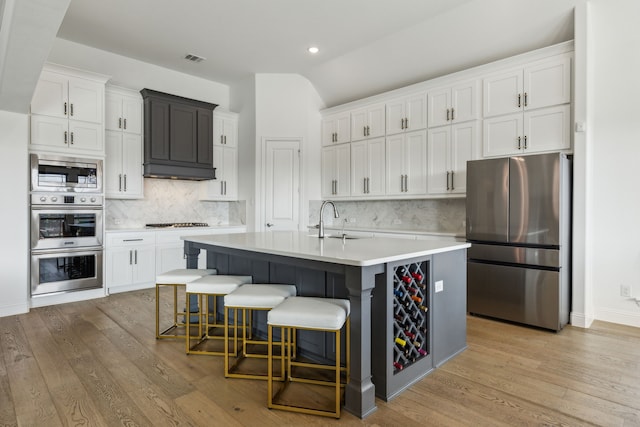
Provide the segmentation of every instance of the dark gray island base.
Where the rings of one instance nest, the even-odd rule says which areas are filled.
[[[304,232],[267,232],[184,237],[188,268],[196,268],[198,255],[201,249],[207,250],[207,267],[218,269],[219,274],[252,274],[254,283],[289,283],[297,285],[299,295],[350,299],[351,305],[351,374],[345,392],[345,409],[362,419],[376,410],[375,397],[390,399],[443,363],[466,348],[466,248],[470,246],[465,243],[407,240],[388,238],[369,238],[344,241],[340,239],[319,239]],[[334,356],[331,340],[308,339],[302,334],[299,340],[301,351],[314,357],[330,359]],[[259,329],[263,329],[267,317],[255,316]]]

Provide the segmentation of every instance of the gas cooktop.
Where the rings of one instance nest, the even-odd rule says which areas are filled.
[[[180,223],[158,223],[146,224],[146,228],[177,228],[198,227],[206,227],[210,226],[206,223],[200,222],[184,222]]]

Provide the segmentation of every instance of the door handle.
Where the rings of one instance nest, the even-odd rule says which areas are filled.
[[[447,121],[451,120],[450,119],[450,109],[447,109],[446,118]]]
[[[66,131],[64,131],[64,143],[67,144],[68,142],[68,132]]]
[[[524,139],[524,149],[527,149],[527,137],[525,134]]]
[[[70,116],[73,116],[74,115],[73,108],[73,103],[71,103],[70,106]]]
[[[130,265],[134,264],[133,263],[133,258],[132,260],[133,255],[133,251],[131,249],[130,252]]]
[[[518,143],[518,149],[521,149],[521,139],[520,135],[517,139]]]
[[[518,108],[522,107],[521,106],[521,94],[518,94]]]
[[[272,223],[266,223],[266,225],[265,223],[266,227],[270,228],[274,226],[274,224]]]
[[[454,171],[451,171],[451,191],[455,190],[454,183]]]
[[[137,266],[138,261],[137,263],[138,258],[137,255],[137,250],[135,250],[135,263]]]
[[[527,107],[528,105],[528,95],[526,91],[524,94],[524,106]]]
[[[126,131],[127,127],[127,122],[126,117],[123,121],[124,125],[124,128]]]
[[[122,191],[122,174],[119,174],[119,191]]]
[[[127,176],[128,175],[124,174],[124,190],[126,193],[127,189]]]
[[[451,120],[454,120],[455,118],[455,112],[454,108],[451,108]]]
[[[70,135],[70,143],[73,144],[74,144],[74,132],[71,132]]]
[[[119,120],[119,123],[118,128],[122,128],[122,118],[119,118],[118,122]]]

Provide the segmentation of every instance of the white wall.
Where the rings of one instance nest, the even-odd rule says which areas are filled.
[[[640,306],[634,302],[620,296],[620,285],[632,286],[634,297],[640,298],[640,202],[640,119],[640,85],[637,80],[640,73],[640,32],[637,28],[637,20],[640,15],[640,3],[636,0],[590,0],[589,52],[592,56],[589,71],[594,83],[589,101],[590,117],[589,123],[594,161],[593,165],[591,194],[592,198],[593,268],[595,318],[640,327]]]
[[[27,145],[28,139],[28,115],[0,111],[0,147],[2,154],[0,158],[0,181],[2,185],[2,195],[5,206],[0,212],[0,222],[3,226],[2,237],[0,241],[0,316],[4,316],[27,312],[29,306],[28,297],[29,269],[28,194],[29,190]]]
[[[111,76],[110,83],[137,90],[147,88],[163,92],[207,102],[218,104],[222,108],[229,108],[230,100],[230,90],[229,86],[213,81],[200,78],[119,55],[62,39],[57,38],[48,59],[51,62]]]
[[[301,179],[301,198],[300,227],[306,227],[306,219],[308,215],[308,201],[320,196],[320,109],[324,107],[316,90],[306,78],[296,74],[256,74],[255,79],[255,118],[256,128],[255,135],[256,159],[255,168],[256,180],[255,203],[256,231],[261,229],[264,215],[261,211],[263,203],[261,191],[262,157],[262,144],[264,138],[302,138]]]

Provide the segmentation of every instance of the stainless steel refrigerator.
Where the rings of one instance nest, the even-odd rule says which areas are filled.
[[[569,321],[571,277],[571,158],[563,153],[544,154],[471,161],[467,162],[466,237],[472,245],[468,252],[468,296],[467,309],[472,313],[559,331]]]

